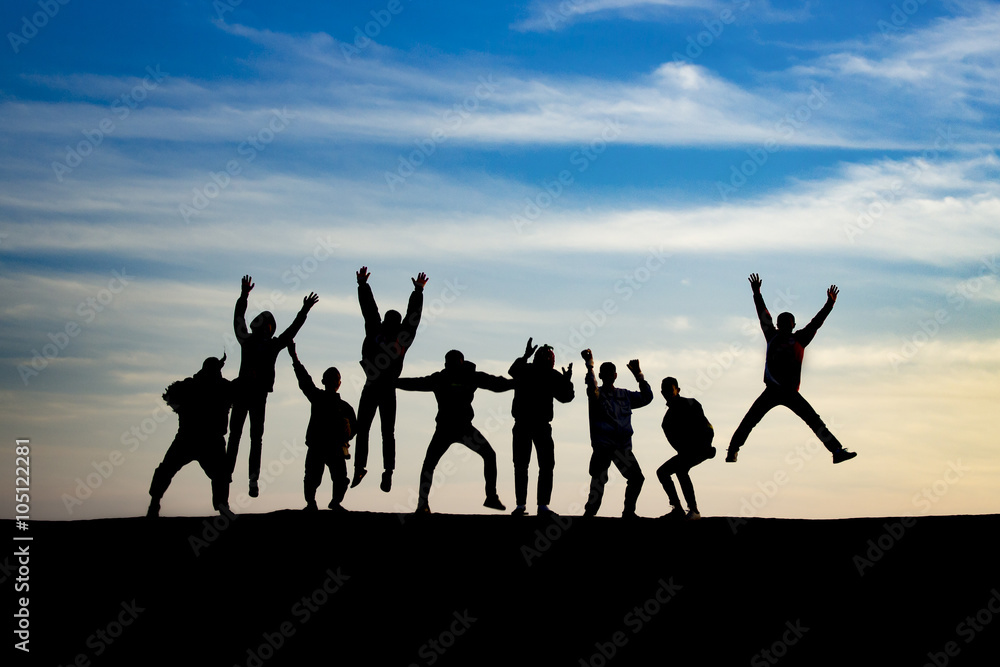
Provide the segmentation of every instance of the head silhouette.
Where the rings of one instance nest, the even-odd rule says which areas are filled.
[[[402,316],[397,310],[388,310],[385,314],[383,320],[383,326],[390,328],[397,329],[401,326]]]
[[[276,323],[275,319],[270,311],[261,311],[252,321],[250,325],[251,332],[255,335],[269,337],[273,335],[276,330]]]
[[[669,400],[678,395],[679,395],[679,387],[676,379],[672,377],[665,377],[661,383],[661,392],[665,399]]]
[[[778,315],[777,322],[777,329],[782,332],[789,333],[795,328],[795,318],[790,312],[783,312]]]
[[[555,362],[555,357],[553,348],[548,345],[542,345],[535,353],[533,359],[533,363],[541,366],[545,368],[554,368]]]
[[[604,384],[613,384],[617,376],[616,367],[614,363],[610,362],[603,362],[599,369],[599,377]]]
[[[322,383],[328,390],[337,391],[341,385],[341,375],[339,371],[336,367],[329,367],[324,373],[322,377]]]
[[[463,353],[457,350],[452,350],[445,354],[445,369],[453,371],[461,369],[465,361]]]
[[[213,357],[209,357],[204,360],[201,370],[199,374],[208,375],[221,376],[221,372],[226,360],[227,356],[224,352],[224,355],[221,359]]]

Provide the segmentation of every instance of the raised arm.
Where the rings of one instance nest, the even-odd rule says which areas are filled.
[[[808,344],[816,334],[818,330],[832,310],[839,294],[839,290],[836,285],[831,285],[827,292],[827,300],[825,304],[809,323],[801,330],[797,334],[802,345]]]
[[[243,340],[249,337],[249,332],[245,318],[246,311],[248,306],[248,295],[254,286],[252,279],[249,275],[245,275],[242,279],[241,284],[241,294],[236,303],[234,311],[234,331],[237,339]]]
[[[302,364],[297,356],[296,349],[294,342],[289,341],[287,348],[292,361],[294,371],[300,388],[307,398],[311,399],[319,391],[311,377]]]
[[[644,377],[637,359],[633,359],[626,366],[632,373],[639,385],[640,392],[629,392],[630,406],[634,409],[640,408],[650,404],[654,396],[651,387]]]
[[[289,326],[278,338],[286,344],[290,343],[305,322],[309,310],[318,302],[319,298],[315,293],[310,293],[308,296],[304,297],[302,306],[293,321]]]
[[[538,347],[532,345],[533,338],[529,337],[525,349],[523,356],[516,359],[509,368],[508,373],[510,376],[515,377],[526,369],[528,360],[537,348]]]
[[[365,324],[366,332],[366,336],[376,332],[381,323],[381,318],[370,286],[367,281],[370,276],[367,267],[363,266],[357,273],[358,294],[359,302]]]
[[[756,273],[750,275],[749,280],[752,290],[754,303],[761,328],[766,338],[769,338],[775,331],[773,320],[764,302],[761,292],[762,281]]]
[[[410,278],[414,286],[408,301],[407,311],[404,319],[402,325],[403,330],[409,334],[409,339],[407,346],[411,343],[421,319],[423,300],[423,293],[424,287],[428,281],[426,274],[421,272],[416,278]]]
[[[598,395],[598,387],[594,371],[594,362],[591,350],[587,349],[580,353],[585,362],[587,370],[585,380],[586,392],[589,398],[596,398]]]

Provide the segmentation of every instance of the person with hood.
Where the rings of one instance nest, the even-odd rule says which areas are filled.
[[[474,363],[466,361],[463,354],[457,350],[451,350],[445,355],[445,368],[429,376],[412,378],[399,378],[396,383],[398,389],[409,391],[429,391],[434,393],[437,403],[436,428],[428,447],[421,469],[417,513],[430,513],[428,501],[433,479],[434,469],[452,443],[461,443],[483,458],[486,499],[483,506],[498,510],[506,510],[497,493],[497,470],[496,455],[489,442],[472,424],[474,414],[472,403],[476,389],[484,389],[495,392],[503,392],[515,388],[513,379],[488,374],[477,370]]]
[[[304,441],[308,449],[305,461],[304,483],[305,511],[317,510],[316,492],[321,482],[324,469],[329,469],[333,486],[332,499],[327,507],[339,511],[345,511],[342,504],[349,483],[346,464],[349,440],[353,437],[357,424],[354,410],[338,393],[341,383],[341,374],[336,367],[327,368],[322,377],[323,389],[317,388],[309,374],[298,358],[294,342],[289,342],[287,347],[300,388],[311,404],[311,414]]]
[[[163,398],[178,415],[178,430],[162,461],[154,472],[149,491],[151,499],[146,517],[154,518],[159,516],[160,502],[176,473],[187,464],[196,460],[211,481],[213,507],[221,513],[228,513],[229,471],[226,462],[225,439],[230,408],[234,397],[233,383],[221,375],[226,359],[225,355],[221,358],[210,357],[204,360],[201,370],[191,377],[172,383],[163,394]]]
[[[799,392],[804,348],[811,342],[831,311],[838,297],[839,290],[836,285],[831,285],[827,292],[827,301],[814,318],[802,329],[795,331],[795,318],[789,311],[779,314],[776,328],[761,294],[762,281],[755,272],[749,278],[759,322],[767,344],[764,374],[765,389],[751,406],[731,438],[727,453],[726,462],[736,462],[739,450],[746,441],[751,431],[770,410],[779,405],[787,406],[808,425],[832,455],[834,464],[854,458],[857,454],[846,450],[828,429],[818,414]]]
[[[529,337],[523,356],[514,361],[508,372],[514,381],[512,445],[514,472],[516,506],[511,515],[525,516],[528,484],[528,469],[531,457],[533,442],[537,454],[538,464],[537,499],[539,515],[552,513],[548,506],[552,494],[554,466],[554,442],[552,436],[553,400],[568,404],[574,397],[574,389],[571,380],[572,364],[560,372],[555,370],[555,357],[553,348],[547,345],[533,346]],[[534,357],[530,365],[527,360],[534,353]]]
[[[234,330],[241,349],[241,363],[236,385],[236,393],[229,427],[230,433],[226,452],[230,473],[234,473],[244,424],[249,415],[250,422],[249,495],[256,498],[259,494],[259,477],[267,396],[273,391],[277,356],[294,338],[304,323],[309,311],[318,301],[318,297],[314,292],[303,298],[303,304],[290,326],[278,336],[274,335],[277,328],[274,316],[268,311],[262,311],[252,321],[248,330],[245,318],[248,302],[248,296],[254,285],[250,276],[246,274],[242,279],[240,296],[236,303],[234,313]]]
[[[677,379],[668,376],[661,382],[661,393],[666,400],[668,408],[660,425],[669,443],[677,453],[663,464],[656,473],[667,495],[672,507],[666,518],[695,520],[701,518],[689,472],[691,468],[716,455],[716,449],[711,445],[714,438],[714,428],[705,415],[701,405],[696,399],[681,397]],[[688,507],[686,515],[670,475],[676,475]]]
[[[365,336],[362,346],[362,358],[360,363],[365,372],[366,380],[359,400],[358,413],[358,429],[352,488],[360,484],[367,472],[366,468],[369,450],[369,435],[376,411],[380,414],[383,466],[380,488],[385,492],[390,492],[395,461],[396,381],[401,373],[405,355],[412,344],[421,318],[424,287],[429,279],[423,272],[411,280],[414,288],[409,298],[405,319],[397,310],[389,310],[382,319],[368,280],[370,274],[364,266],[357,272],[358,296],[365,325]]]
[[[587,391],[590,434],[593,451],[589,466],[591,481],[589,496],[585,506],[584,516],[595,516],[600,507],[611,463],[615,465],[627,481],[622,518],[634,518],[637,500],[644,481],[644,476],[632,450],[632,434],[631,415],[633,410],[646,406],[652,402],[653,394],[649,384],[643,377],[638,360],[632,360],[626,365],[639,384],[640,391],[636,392],[613,386],[617,376],[615,364],[604,362],[599,369],[600,387],[594,377],[594,362],[591,349],[580,352],[588,368],[585,382]]]

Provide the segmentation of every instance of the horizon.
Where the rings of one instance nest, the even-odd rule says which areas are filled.
[[[344,8],[312,3],[283,8],[249,0],[139,8],[114,1],[100,7],[18,0],[0,10],[3,33],[0,223],[1,418],[7,441],[31,440],[31,519],[59,521],[143,515],[152,474],[176,434],[177,418],[160,397],[169,383],[195,374],[205,357],[229,355],[223,376],[234,379],[241,355],[230,322],[243,274],[254,278],[247,319],[268,308],[283,331],[311,291],[320,297],[294,342],[314,381],[331,365],[343,373],[342,395],[356,410],[363,376],[358,362],[364,333],[354,272],[366,265],[379,311],[404,310],[414,276],[428,274],[423,316],[402,377],[436,373],[452,348],[489,374],[504,375],[529,340],[555,347],[557,369],[572,363],[575,399],[554,406],[555,482],[551,508],[562,515],[582,514],[590,451],[581,349],[619,366],[618,387],[637,389],[624,364],[638,358],[655,399],[633,415],[634,451],[646,478],[637,513],[652,518],[670,510],[654,472],[673,452],[661,430],[660,379],[676,377],[683,396],[698,398],[715,429],[716,457],[691,470],[701,515],[820,519],[996,513],[1000,478],[996,406],[1000,397],[1000,241],[999,4],[976,1],[931,5],[729,0],[533,1],[483,7],[382,0]],[[736,464],[723,463],[730,436],[762,388],[764,345],[746,277],[758,272],[771,315],[788,309],[802,327],[821,309],[831,284],[840,288],[838,302],[806,352],[800,390],[855,459],[835,465],[810,430],[787,409],[773,409],[753,431]],[[267,407],[262,466],[270,477],[257,499],[246,498],[249,424],[245,429],[229,502],[235,514],[300,509],[308,406],[283,351]],[[348,510],[412,512],[421,462],[434,427],[436,404],[430,394],[398,391],[396,475],[391,493],[379,491],[380,426],[373,423],[367,479],[343,501]],[[485,514],[481,459],[456,443],[441,461],[430,507],[440,513]],[[474,421],[497,453],[500,499],[514,509],[510,393],[476,392]],[[162,501],[162,516],[212,514],[209,478],[192,462],[175,477]],[[612,469],[599,517],[621,514],[624,479]],[[534,515],[537,461],[532,453],[527,510]],[[15,487],[15,456],[0,464],[1,477]],[[331,485],[326,474],[316,497],[325,508]]]

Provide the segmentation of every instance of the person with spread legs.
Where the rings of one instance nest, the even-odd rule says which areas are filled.
[[[831,454],[835,464],[854,458],[857,454],[846,450],[828,429],[818,414],[799,392],[804,349],[811,342],[833,308],[840,291],[836,285],[831,285],[827,292],[827,300],[823,307],[805,327],[796,331],[794,316],[788,312],[779,313],[776,327],[761,295],[762,279],[755,272],[749,278],[758,318],[767,344],[764,374],[765,389],[751,406],[734,433],[729,444],[726,461],[736,463],[739,450],[745,443],[751,431],[772,408],[782,405],[789,408],[809,426]]]
[[[497,492],[497,465],[495,452],[485,437],[472,424],[474,414],[472,403],[476,389],[484,389],[498,393],[514,389],[513,379],[488,374],[477,370],[474,363],[466,361],[463,354],[457,350],[451,350],[445,355],[445,368],[429,376],[412,378],[399,378],[395,386],[401,390],[434,392],[438,407],[435,430],[425,455],[420,474],[417,514],[430,513],[428,501],[433,479],[434,469],[452,443],[461,443],[482,457],[484,462],[485,507],[498,510],[505,510]]]

